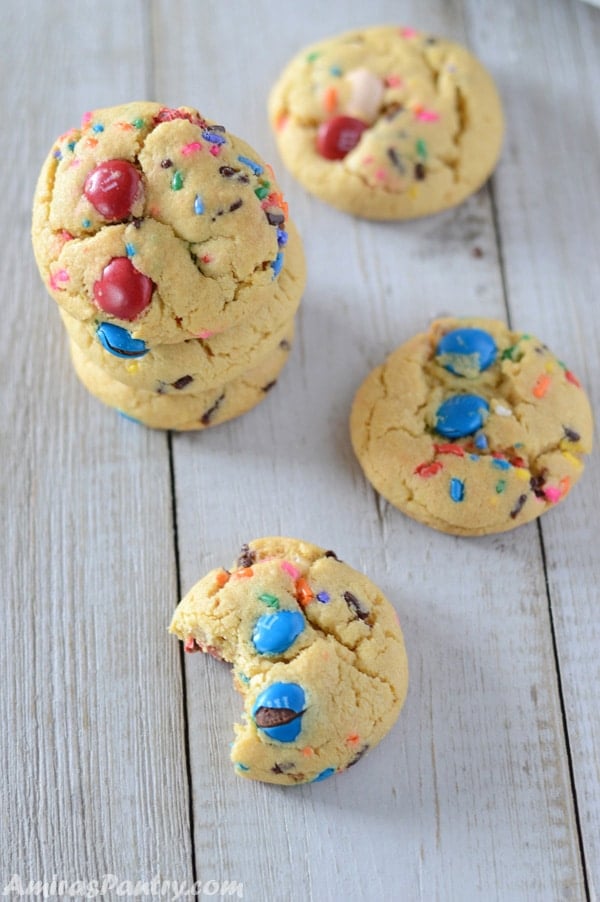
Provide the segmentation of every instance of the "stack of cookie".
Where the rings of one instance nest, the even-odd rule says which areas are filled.
[[[272,171],[248,145],[190,108],[169,109],[154,103],[139,102],[87,113],[81,126],[60,137],[44,163],[34,199],[33,245],[41,275],[61,310],[77,375],[94,396],[149,427],[182,430],[201,429],[230,419],[256,406],[273,386],[288,356],[294,331],[294,318],[306,280],[303,249]]]

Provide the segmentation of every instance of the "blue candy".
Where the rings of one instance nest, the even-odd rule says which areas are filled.
[[[96,334],[98,339],[106,350],[115,356],[122,358],[139,358],[148,353],[148,349],[144,341],[140,339],[134,339],[126,329],[109,323],[101,323],[98,327]]]
[[[264,654],[278,654],[287,650],[305,629],[305,620],[301,613],[292,611],[280,610],[275,613],[262,615],[256,622],[252,635],[252,642],[259,653]]]
[[[458,438],[470,435],[482,427],[489,411],[489,403],[478,395],[465,394],[452,396],[442,403],[436,413],[435,429],[441,435],[451,438]]]
[[[257,698],[251,712],[257,727],[269,737],[282,742],[293,742],[299,734],[302,726],[301,722],[305,707],[305,693],[301,686],[295,683],[277,682],[267,687]],[[282,722],[271,726],[260,722],[270,720],[266,712],[276,710],[282,711]],[[262,714],[260,709],[265,709]]]
[[[488,332],[474,328],[460,328],[451,331],[443,336],[437,347],[436,355],[449,358],[442,362],[444,367],[449,371],[460,376],[471,375],[476,367],[479,372],[486,370],[495,361],[497,354],[497,347],[493,338]]]

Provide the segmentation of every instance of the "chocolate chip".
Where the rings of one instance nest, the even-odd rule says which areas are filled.
[[[532,476],[530,479],[530,487],[534,494],[539,498],[543,498],[544,496],[543,487],[546,483],[546,479],[545,472],[536,476]]]
[[[483,250],[480,247],[476,246],[471,250],[471,255],[475,258],[480,258],[484,256]]]
[[[430,36],[426,38],[425,43],[427,45],[433,45],[437,43],[437,38]]]
[[[271,769],[272,772],[276,774],[284,774],[289,772],[295,770],[295,764],[292,762],[285,762],[281,763],[276,763]]]
[[[204,413],[200,419],[200,422],[204,425],[208,425],[212,417],[219,407],[225,397],[225,393],[222,393],[217,399],[213,405]]]
[[[214,132],[218,132],[225,133],[226,129],[223,125],[213,124],[208,127],[210,131]]]
[[[229,212],[233,212],[240,208],[243,204],[243,203],[242,199],[239,199],[230,205],[229,210]]]
[[[237,179],[235,180],[237,181],[244,184],[248,184],[250,179],[248,175],[244,173],[240,175],[239,175]]]
[[[351,761],[347,765],[348,768],[355,765],[366,753],[369,749],[370,746],[367,744],[362,747]]]
[[[279,348],[283,350],[289,351],[291,349],[291,345],[290,342],[286,339],[282,339],[279,344]]]
[[[414,176],[416,180],[424,180],[426,176],[426,171],[424,165],[420,162],[416,162],[414,169]]]
[[[402,173],[406,171],[405,167],[399,155],[394,147],[389,147],[387,150],[387,154],[393,165]]]
[[[395,118],[396,115],[404,109],[403,104],[396,102],[389,105],[384,114],[384,118],[389,121]],[[402,135],[401,137],[406,137],[406,135]]]
[[[293,721],[302,716],[303,712],[298,712],[291,709],[282,708],[259,707],[255,714],[254,718],[256,725],[261,728],[270,728],[285,725]]]
[[[272,381],[268,383],[264,386],[262,387],[262,391],[265,393],[269,392],[276,384],[278,380],[272,380]]]
[[[564,434],[568,441],[572,442],[576,442],[580,441],[581,435],[574,430],[569,427],[563,426]]]
[[[364,621],[368,618],[370,612],[356,597],[352,592],[346,591],[343,596],[345,601],[349,608],[353,611],[357,618]]]
[[[246,568],[251,567],[256,560],[256,555],[255,551],[251,550],[246,542],[241,548],[237,563],[239,567]]]
[[[161,168],[165,169],[169,168],[173,166],[173,163],[171,159],[166,158],[162,160],[160,164]]]
[[[134,218],[133,221],[133,225],[136,230],[140,229],[143,222],[143,218]]]
[[[285,215],[281,212],[273,212],[269,210],[265,210],[265,214],[269,223],[274,226],[280,225],[285,222]]]
[[[226,178],[230,178],[240,171],[239,169],[229,166],[224,165],[220,167],[218,171],[222,176]]]
[[[510,518],[515,519],[521,511],[527,500],[527,494],[521,494],[518,498],[513,508],[510,512]]]
[[[330,550],[326,550],[324,554],[324,557],[332,558],[336,560],[337,561],[339,561],[339,559],[334,551]]]
[[[183,389],[192,382],[194,381],[192,375],[186,375],[181,377],[173,383],[172,382],[172,387],[178,390],[182,390]]]

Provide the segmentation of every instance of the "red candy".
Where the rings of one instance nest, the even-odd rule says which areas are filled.
[[[154,286],[152,280],[137,270],[127,257],[117,257],[112,259],[104,269],[101,278],[95,282],[93,290],[96,303],[104,311],[124,320],[133,320],[142,313],[151,302]]]
[[[325,159],[336,160],[342,159],[357,145],[364,130],[368,127],[366,123],[358,119],[347,116],[339,116],[326,121],[319,127],[317,135],[317,150]]]
[[[117,159],[100,162],[87,177],[84,187],[84,193],[86,197],[99,213],[106,219],[112,221],[121,220],[128,217],[139,193],[141,185],[141,178],[139,172],[132,164],[124,160]]]

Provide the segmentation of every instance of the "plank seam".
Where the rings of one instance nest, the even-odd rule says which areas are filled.
[[[577,792],[573,760],[571,750],[568,724],[559,661],[559,656],[553,612],[550,585],[548,575],[546,555],[542,529],[542,525],[538,519],[537,524],[547,604],[553,655],[555,662],[557,685],[566,751],[569,776],[573,801],[573,806],[584,884],[585,895],[587,902],[591,900],[591,894],[580,813]]]

